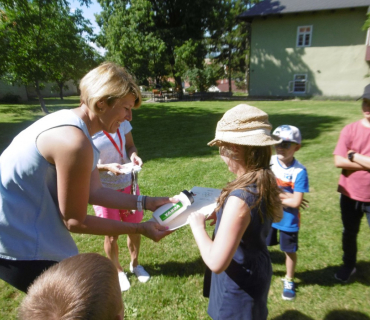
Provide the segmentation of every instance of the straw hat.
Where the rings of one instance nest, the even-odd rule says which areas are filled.
[[[211,146],[217,145],[221,145],[224,143],[228,143],[240,145],[261,146],[265,146],[274,145],[280,143],[282,140],[278,137],[271,135],[272,126],[268,121],[268,114],[257,108],[244,104],[240,104],[231,109],[226,112],[217,124],[215,138],[207,144]]]

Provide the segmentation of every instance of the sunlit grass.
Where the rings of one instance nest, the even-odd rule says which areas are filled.
[[[346,124],[361,118],[360,102],[344,101],[249,101],[248,103],[267,112],[274,127],[283,124],[291,124],[300,128],[303,136],[303,147],[295,156],[307,167],[310,183],[310,193],[305,196],[310,202],[310,207],[302,212],[296,279],[299,286],[296,301],[288,302],[281,300],[282,286],[280,279],[285,273],[284,256],[277,246],[271,250],[274,273],[269,298],[269,319],[280,320],[292,319],[299,320],[370,319],[369,299],[370,295],[370,231],[364,218],[359,236],[358,273],[348,285],[339,284],[332,276],[341,262],[341,224],[339,208],[339,196],[336,189],[340,171],[334,167],[332,154],[341,129]],[[142,193],[149,195],[170,196],[194,186],[220,188],[233,178],[219,158],[217,149],[208,147],[207,143],[213,138],[217,122],[225,111],[241,102],[230,101],[192,102],[145,104],[134,112],[132,124],[134,139],[145,165],[139,175],[139,183]],[[140,261],[153,277],[147,284],[140,284],[135,277],[129,275],[132,287],[123,294],[126,310],[126,319],[209,319],[206,312],[208,301],[202,297],[203,274],[204,266],[189,227],[183,227],[158,243],[142,238]],[[0,150],[4,149],[14,135],[42,115],[36,102],[29,105],[0,105]],[[0,319],[15,319],[16,309],[24,295],[0,281]],[[73,235],[81,252],[97,252],[103,254],[103,237],[84,235]],[[77,107],[79,102],[77,96],[63,101],[47,100],[47,106],[52,111],[62,108]],[[128,272],[129,258],[125,236],[120,236],[121,264]],[[144,219],[149,219],[152,215],[147,211]],[[210,234],[213,228],[207,227]],[[91,206],[88,213],[93,214]]]

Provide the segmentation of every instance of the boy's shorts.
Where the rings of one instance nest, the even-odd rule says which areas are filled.
[[[285,252],[292,253],[298,251],[298,232],[290,232],[279,230],[275,228],[271,227],[269,234],[266,239],[266,245],[268,246],[272,246],[276,245],[280,243],[280,249]],[[278,230],[279,232],[279,242],[278,239]]]
[[[141,211],[135,210],[135,211],[134,215],[130,210],[124,210],[108,208],[100,206],[94,205],[93,206],[96,216],[109,219],[126,222],[133,223],[139,223],[142,221],[143,217],[143,211]],[[129,186],[125,188],[120,190],[116,190],[119,192],[130,194],[131,192],[131,186]],[[140,195],[139,187],[137,185],[136,195]]]

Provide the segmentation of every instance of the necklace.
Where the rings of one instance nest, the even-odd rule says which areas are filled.
[[[84,107],[83,109],[81,105],[81,109],[87,118],[88,120],[88,126],[87,124],[89,133],[91,136],[91,121],[84,109]]]

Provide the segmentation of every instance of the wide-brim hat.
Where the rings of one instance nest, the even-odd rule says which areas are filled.
[[[259,146],[267,146],[281,143],[281,139],[271,134],[272,127],[268,120],[268,115],[263,111],[255,107],[244,104],[240,104],[227,111],[217,124],[215,138],[207,144],[211,146],[217,145],[219,146],[228,143],[240,145]]]
[[[366,86],[365,86],[363,95],[356,100],[365,99],[363,98],[368,99],[370,100],[370,84]]]

